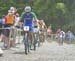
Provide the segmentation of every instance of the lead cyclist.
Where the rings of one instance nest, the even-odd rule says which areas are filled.
[[[33,34],[33,18],[36,22],[37,21],[37,17],[35,13],[33,12],[32,11],[32,10],[30,6],[26,6],[23,13],[21,15],[21,21],[23,22],[23,26],[29,26],[29,38],[32,43],[34,37]]]

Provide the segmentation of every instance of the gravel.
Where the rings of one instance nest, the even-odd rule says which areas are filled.
[[[0,61],[75,61],[75,45],[73,44],[65,44],[65,43],[62,45],[60,45],[56,42],[49,42],[51,43],[46,42],[44,43],[43,44],[43,45],[39,47],[38,46],[36,51],[29,51],[31,52],[27,55],[24,54],[24,49],[23,44],[18,45],[16,48],[12,48],[8,50],[4,50],[4,53],[2,57],[0,57]]]

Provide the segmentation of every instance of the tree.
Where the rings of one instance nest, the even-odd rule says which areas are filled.
[[[1,0],[0,3],[0,17],[2,17],[2,15],[7,14],[8,9],[12,6],[15,6],[20,14],[21,13],[22,13],[24,9],[24,8],[26,5],[30,5],[33,9],[31,10],[34,11],[37,15],[39,19],[41,19],[45,20],[46,24],[49,25],[51,24],[54,29],[60,28],[60,27],[64,29],[70,28],[70,26],[67,25],[71,25],[71,26],[73,29],[75,25],[73,22],[75,22],[75,16],[74,18],[75,14],[75,0],[8,0],[10,1],[6,0]],[[74,24],[72,25],[70,24]]]

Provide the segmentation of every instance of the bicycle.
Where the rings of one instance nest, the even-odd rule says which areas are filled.
[[[30,49],[29,46],[29,40],[28,36],[29,30],[29,26],[25,26],[23,27],[24,35],[24,42],[25,54],[27,55]]]
[[[42,44],[45,40],[44,34],[42,30],[40,30],[39,33],[39,40]]]
[[[39,39],[38,41],[39,37],[39,33],[37,27],[34,27],[34,50],[36,50],[36,46],[37,42],[39,47]]]

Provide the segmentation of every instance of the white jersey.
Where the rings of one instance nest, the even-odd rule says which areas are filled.
[[[17,26],[20,20],[20,17],[15,17],[15,21],[14,26]]]
[[[59,37],[61,38],[65,38],[65,32],[63,31],[61,31]]]

